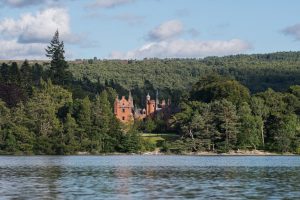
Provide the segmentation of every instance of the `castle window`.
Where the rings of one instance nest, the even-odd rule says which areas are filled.
[[[125,108],[122,108],[122,112],[125,113]]]
[[[124,115],[122,118],[123,122],[125,119]]]

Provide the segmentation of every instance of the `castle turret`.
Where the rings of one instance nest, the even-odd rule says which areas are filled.
[[[155,100],[151,100],[151,98],[148,92],[148,95],[146,97],[147,101],[146,99],[146,114],[147,116],[155,112],[156,108],[155,105],[155,103],[156,105]]]
[[[151,98],[149,94],[149,92],[146,97],[146,100],[149,101],[150,101],[150,97]]]

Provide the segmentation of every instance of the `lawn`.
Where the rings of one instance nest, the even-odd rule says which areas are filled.
[[[151,143],[155,144],[157,146],[161,146],[157,144],[161,144],[164,141],[174,141],[178,139],[179,139],[180,136],[178,134],[172,133],[142,133],[142,138],[150,142]]]

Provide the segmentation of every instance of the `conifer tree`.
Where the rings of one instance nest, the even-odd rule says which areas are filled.
[[[65,60],[65,55],[64,57],[65,52],[64,47],[64,41],[60,42],[59,37],[59,33],[57,29],[50,43],[50,46],[47,46],[46,51],[46,56],[51,59],[51,65],[50,69],[51,71],[50,73],[54,83],[63,84],[63,86],[66,82],[68,78],[68,74],[66,70],[68,69],[68,64]]]

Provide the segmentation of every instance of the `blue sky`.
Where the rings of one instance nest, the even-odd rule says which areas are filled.
[[[146,57],[159,57],[200,58],[208,56],[219,56],[244,53],[262,53],[282,51],[300,51],[300,1],[296,0],[214,0],[0,0],[0,59],[46,59],[44,55],[44,49],[51,39],[56,29],[58,29],[65,44],[67,59],[86,58],[91,58],[95,56],[102,59],[142,59]]]

